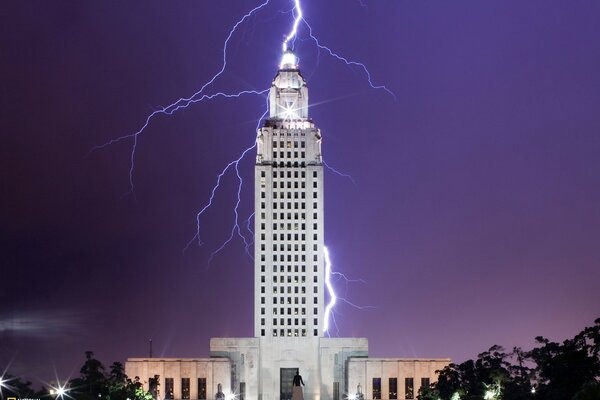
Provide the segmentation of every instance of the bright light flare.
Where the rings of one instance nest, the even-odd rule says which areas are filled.
[[[290,52],[291,51],[287,51],[283,54],[280,65],[280,69],[292,68],[296,68],[298,64],[298,62],[297,58],[294,53]]]
[[[348,400],[357,400],[357,398],[356,394],[349,394],[347,397]]]
[[[236,397],[235,393],[231,392],[230,392],[225,395],[225,400],[235,400],[236,398]]]
[[[51,387],[49,391],[51,395],[56,396],[56,398],[64,399],[66,397],[70,397],[68,398],[72,397],[68,395],[69,389],[65,386],[67,385],[61,385],[59,384],[55,387]]]
[[[329,328],[329,321],[332,310],[336,303],[337,299],[333,286],[331,282],[331,263],[328,249],[325,245],[323,248],[325,264],[325,282],[328,292],[330,296],[330,301],[327,305],[325,309],[324,318],[324,326],[323,331],[327,332]]]

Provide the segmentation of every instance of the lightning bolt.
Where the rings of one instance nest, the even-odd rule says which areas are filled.
[[[295,18],[290,33],[286,37],[282,45],[283,51],[285,53],[288,49],[288,44],[290,40],[295,40],[297,35],[298,29],[300,23],[303,19],[303,14],[302,9],[300,4],[300,0],[294,0],[294,8]]]
[[[328,47],[321,44],[317,37],[313,34],[313,30],[310,24],[305,20],[307,19],[301,18],[308,29],[310,38],[314,41],[317,48],[326,51],[329,55],[338,60],[343,62],[349,66],[354,66],[358,67],[363,70],[367,78],[369,85],[374,89],[384,90],[388,93],[393,97],[395,101],[398,100],[394,92],[393,92],[384,85],[377,85],[373,83],[372,79],[371,74],[365,64],[355,61],[349,60],[335,52]]]
[[[139,139],[154,118],[163,115],[171,115],[194,104],[219,98],[237,98],[248,95],[263,96],[270,90],[245,90],[235,93],[220,92],[209,94],[203,92],[223,75],[227,67],[227,55],[229,43],[239,26],[268,5],[271,0],[265,0],[242,16],[233,26],[226,37],[223,47],[223,57],[221,68],[198,90],[188,97],[180,98],[165,107],[161,107],[148,115],[140,129],[135,132],[112,139],[103,144],[92,147],[91,152],[104,148],[122,141],[131,140],[132,144],[130,155],[129,180],[129,193],[135,196],[134,183],[135,160]],[[234,219],[229,235],[223,243],[210,254],[208,261],[209,267],[215,256],[237,237],[243,241],[246,254],[252,257],[250,249],[254,239],[250,224],[254,214],[250,215],[244,222],[240,223],[239,207],[241,203],[241,194],[244,183],[240,170],[240,163],[250,152],[256,148],[256,140],[254,143],[243,150],[238,157],[227,164],[217,176],[207,202],[196,214],[196,233],[183,249],[184,253],[193,243],[203,244],[200,234],[201,230],[201,218],[212,206],[217,192],[221,187],[222,178],[229,172],[233,170],[237,179],[236,192],[236,201],[233,209]],[[386,91],[396,100],[396,95],[384,85],[375,84],[369,71],[365,64],[345,58],[320,42],[313,32],[312,28],[305,18],[301,6],[300,0],[293,0],[294,6],[292,10],[293,20],[291,30],[284,38],[282,45],[284,53],[293,45],[298,37],[299,28],[303,23],[307,28],[310,39],[314,42],[319,53],[323,50],[335,59],[343,62],[348,66],[357,67],[363,71],[371,88]],[[333,312],[333,308],[338,300],[360,309],[366,308],[359,306],[336,294],[332,281],[332,277],[346,280],[346,284],[357,280],[350,280],[340,273],[332,270],[328,250],[324,247],[326,266],[326,284],[330,299],[325,311],[326,316],[324,325],[326,333],[330,329],[329,318],[337,326]],[[337,175],[348,178],[355,184],[354,179],[349,175],[341,172],[323,162],[324,166]],[[257,133],[262,121],[268,113],[268,95],[266,110],[258,120],[256,128]],[[245,223],[245,231],[241,228]]]
[[[347,178],[356,186],[357,186],[356,182],[352,176],[348,174],[344,173],[341,172],[334,168],[329,165],[323,160],[323,162],[324,166],[334,173],[342,177]]]
[[[339,300],[357,309],[362,310],[376,308],[373,306],[360,306],[352,302],[345,297],[342,297],[338,294],[336,292],[333,284],[332,277],[336,277],[340,280],[344,280],[346,283],[346,294],[347,292],[349,283],[360,283],[367,284],[363,279],[350,279],[345,274],[333,270],[331,259],[328,247],[324,246],[323,249],[325,265],[325,285],[330,298],[329,302],[325,308],[324,315],[324,325],[323,332],[329,335],[332,323],[336,330],[336,332],[340,332],[335,317],[335,306]]]
[[[133,177],[135,166],[135,159],[139,137],[143,134],[146,129],[154,118],[159,115],[170,115],[193,104],[207,100],[211,100],[218,97],[235,98],[248,94],[261,95],[266,93],[268,89],[261,91],[249,90],[243,91],[233,94],[228,94],[221,92],[210,95],[203,94],[204,90],[215,82],[224,72],[227,66],[227,52],[230,41],[239,26],[254,14],[269,4],[270,0],[265,0],[264,2],[252,9],[236,22],[230,31],[224,43],[223,50],[223,58],[220,70],[199,89],[189,97],[182,97],[165,107],[162,107],[148,115],[144,123],[139,130],[133,133],[121,136],[99,145],[93,147],[90,152],[95,151],[128,139],[132,139],[133,141],[130,157],[129,182],[130,186],[129,194],[134,194],[134,186]]]
[[[337,297],[335,291],[331,282],[331,262],[329,252],[327,247],[323,246],[324,257],[325,263],[325,283],[328,293],[330,297],[330,301],[325,308],[324,315],[324,326],[323,330],[326,334],[329,330],[330,316],[332,314],[332,310],[335,305],[337,301]]]

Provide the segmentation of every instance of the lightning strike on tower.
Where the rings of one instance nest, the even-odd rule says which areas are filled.
[[[235,194],[235,204],[232,211],[233,221],[228,237],[209,255],[208,264],[230,243],[237,237],[244,243],[245,252],[251,257],[250,247],[255,243],[255,256],[258,252],[257,245],[262,242],[256,240],[261,214],[258,209],[243,222],[239,212],[244,184],[239,166],[241,161],[253,150],[261,151],[259,144],[263,130],[274,120],[284,121],[290,127],[301,122],[316,129],[308,118],[308,105],[306,85],[298,70],[298,60],[291,48],[297,38],[302,25],[306,26],[309,38],[313,41],[318,51],[323,50],[328,54],[348,66],[360,68],[364,73],[371,88],[385,91],[395,98],[395,94],[385,86],[374,84],[370,73],[363,63],[350,60],[336,53],[328,47],[321,44],[305,17],[299,0],[293,0],[293,21],[289,32],[284,37],[282,48],[283,52],[279,66],[280,70],[279,76],[282,72],[297,71],[297,78],[285,79],[288,86],[278,88],[289,97],[289,90],[299,90],[300,96],[294,99],[290,98],[282,103],[279,95],[273,95],[273,89],[277,84],[268,89],[260,90],[243,90],[236,93],[228,93],[220,91],[209,93],[208,91],[225,72],[228,64],[228,50],[230,41],[240,26],[268,6],[271,0],[266,0],[242,16],[231,28],[223,44],[223,55],[221,67],[201,88],[188,97],[183,97],[149,114],[138,131],[115,138],[101,145],[95,146],[92,151],[104,148],[126,140],[131,140],[129,179],[130,193],[134,194],[134,183],[135,161],[139,140],[151,122],[157,117],[163,115],[170,116],[194,104],[219,98],[237,98],[248,95],[263,96],[270,92],[266,99],[266,110],[257,121],[257,138],[234,159],[227,164],[217,176],[207,201],[196,214],[195,233],[183,250],[189,249],[192,244],[203,245],[201,237],[202,217],[212,207],[217,191],[222,188],[222,178],[233,170],[236,179]],[[333,274],[346,281],[346,285],[351,281],[342,274],[333,271],[323,240],[322,221],[318,226],[318,240],[315,245],[322,250],[316,253],[325,260],[326,265],[324,271],[330,302],[326,307],[325,319],[317,324],[323,332],[327,332],[331,326],[329,320],[334,318],[332,309],[338,299],[354,307],[361,308],[344,298],[336,296],[332,281]],[[348,178],[355,183],[351,176],[343,173],[328,165],[320,155],[321,138],[319,133],[317,161],[320,169],[325,167],[337,175]],[[263,128],[259,128],[266,115],[270,115]],[[254,217],[255,232],[250,229],[250,221]],[[319,177],[322,181],[322,172]]]

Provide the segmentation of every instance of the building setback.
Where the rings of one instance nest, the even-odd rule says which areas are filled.
[[[254,338],[211,338],[209,359],[183,359],[129,358],[126,363],[126,375],[140,378],[146,390],[151,390],[157,398],[206,400],[234,395],[240,400],[291,400],[293,376],[298,368],[305,382],[304,393],[305,400],[339,400],[356,397],[368,399],[415,399],[420,386],[435,382],[437,371],[449,363],[450,359],[369,359],[367,338],[329,338],[327,332],[325,296],[324,197],[321,133],[308,115],[308,89],[298,67],[295,55],[287,50],[271,87],[269,117],[258,132],[255,171],[255,221]],[[222,391],[217,395],[219,384]]]

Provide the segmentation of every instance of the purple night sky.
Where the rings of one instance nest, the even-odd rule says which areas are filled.
[[[368,337],[371,356],[445,356],[460,362],[496,344],[529,348],[538,334],[558,341],[574,335],[600,315],[600,1],[447,1],[370,0],[364,8],[358,0],[303,0],[304,13],[322,42],[344,56],[366,63],[376,84],[386,84],[399,98],[369,88],[363,73],[317,51],[303,26],[295,48],[310,89],[311,116],[322,130],[324,159],[332,166],[353,176],[357,185],[328,171],[325,186],[326,241],[336,269],[368,283],[350,283],[347,296],[356,304],[376,307],[361,311],[342,304],[338,309],[339,336]],[[256,120],[264,110],[264,99],[256,96],[198,104],[171,117],[156,117],[139,141],[135,172],[136,198],[127,196],[130,140],[85,156],[93,146],[138,129],[152,110],[195,92],[220,68],[222,44],[234,22],[259,3],[254,0],[227,1],[63,2],[32,1],[4,3],[0,24],[0,190],[0,367],[12,361],[11,372],[35,379],[52,377],[54,365],[62,378],[79,371],[86,350],[92,350],[105,363],[148,354],[148,338],[153,338],[155,355],[178,357],[208,356],[209,337],[253,335],[253,264],[240,240],[233,241],[207,268],[208,257],[230,233],[235,199],[235,174],[226,175],[215,206],[202,220],[203,246],[181,251],[195,233],[195,213],[206,203],[218,172],[254,140]],[[280,44],[291,23],[291,0],[272,0],[270,5],[238,29],[230,45],[228,69],[208,92],[268,89],[281,55]],[[254,211],[252,181],[242,191],[242,219]],[[241,165],[244,178],[253,177],[253,153]]]

